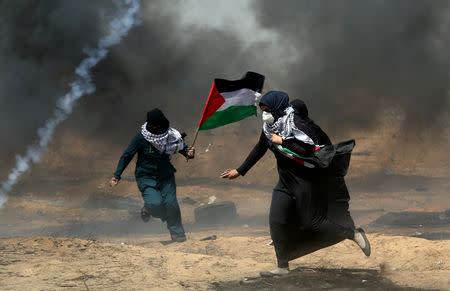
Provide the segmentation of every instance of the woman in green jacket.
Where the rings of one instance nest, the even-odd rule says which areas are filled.
[[[156,108],[147,113],[147,122],[143,124],[140,131],[138,132],[120,158],[117,168],[111,181],[111,185],[117,185],[121,177],[121,175],[136,153],[138,154],[135,172],[135,176],[138,187],[142,194],[144,205],[141,211],[141,216],[144,222],[148,222],[151,216],[159,218],[166,222],[173,241],[180,242],[187,240],[182,224],[180,210],[176,195],[176,187],[174,174],[176,170],[170,162],[170,155],[178,152],[190,159],[194,158],[195,148],[188,148],[183,140],[183,136],[176,130],[170,127],[169,122],[161,110]]]

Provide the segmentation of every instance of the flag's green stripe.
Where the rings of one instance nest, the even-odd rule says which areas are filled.
[[[294,157],[298,158],[302,158],[301,156],[296,153],[289,150],[290,149],[285,148],[280,145],[276,145],[276,148],[283,154],[288,155],[292,155]]]
[[[257,114],[256,106],[252,105],[247,106],[231,106],[226,109],[221,111],[217,111],[200,126],[198,130],[206,130],[211,129],[225,125],[231,123],[239,121],[249,116]]]

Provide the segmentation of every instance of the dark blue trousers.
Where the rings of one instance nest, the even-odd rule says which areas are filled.
[[[183,235],[185,234],[182,224],[181,214],[176,195],[176,185],[174,175],[167,178],[158,180],[142,178],[138,180],[138,186],[143,195],[144,205],[151,215],[151,216],[159,218],[163,221],[167,221],[167,227],[172,234]]]

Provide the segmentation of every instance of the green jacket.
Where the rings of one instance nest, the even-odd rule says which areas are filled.
[[[135,172],[135,175],[138,185],[140,180],[158,180],[167,178],[173,175],[176,170],[170,162],[170,155],[160,152],[144,138],[141,132],[138,132],[120,158],[117,168],[114,174],[114,178],[120,179],[123,172],[133,158],[136,153],[138,153]],[[178,152],[187,157],[187,145],[184,143],[184,149]]]

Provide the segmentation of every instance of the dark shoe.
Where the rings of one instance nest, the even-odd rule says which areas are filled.
[[[367,238],[363,229],[361,228],[357,228],[355,231],[353,240],[354,240],[364,253],[367,257],[369,257],[371,253],[371,249],[369,240]]]
[[[278,267],[278,268],[273,270],[264,272],[260,272],[260,276],[263,277],[270,277],[281,276],[288,275],[289,273],[289,268],[282,268]]]
[[[145,206],[143,206],[141,210],[141,217],[144,222],[148,222],[150,220],[151,216],[150,212],[147,210]]]
[[[172,241],[177,242],[182,242],[186,241],[186,237],[183,233],[183,235],[179,235],[174,233],[171,233],[171,237]]]

